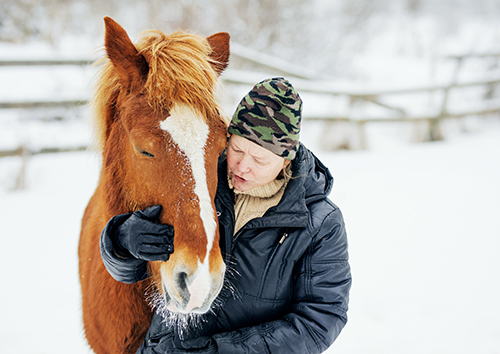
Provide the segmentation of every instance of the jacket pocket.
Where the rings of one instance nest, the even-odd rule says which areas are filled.
[[[263,299],[270,300],[280,300],[289,295],[284,296],[282,286],[283,274],[283,270],[285,266],[286,260],[281,258],[286,253],[283,246],[289,235],[288,228],[281,232],[278,243],[273,250],[265,266],[259,286],[257,297],[259,301]],[[271,296],[271,288],[275,295]]]

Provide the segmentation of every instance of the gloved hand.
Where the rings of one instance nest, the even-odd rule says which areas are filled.
[[[146,210],[138,210],[131,214],[124,214],[116,216],[109,221],[118,224],[111,229],[109,237],[112,239],[115,250],[118,256],[128,257],[132,256],[137,259],[148,261],[167,261],[170,255],[173,251],[173,242],[174,230],[171,225],[161,224],[154,222],[160,214],[162,209],[162,205],[157,205],[146,208]]]

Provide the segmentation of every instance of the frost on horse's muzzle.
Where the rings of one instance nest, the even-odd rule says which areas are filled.
[[[198,262],[198,266],[194,272],[188,270],[187,266],[181,265],[176,266],[173,270],[173,274],[171,277],[166,270],[162,269],[162,286],[166,309],[171,312],[187,314],[189,313],[202,314],[208,311],[213,301],[219,293],[222,287],[225,270],[225,266],[213,275],[208,271],[208,265]]]

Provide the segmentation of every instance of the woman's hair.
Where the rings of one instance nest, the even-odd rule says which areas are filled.
[[[290,162],[286,164],[280,172],[277,177],[277,179],[285,179],[285,183],[288,183],[289,180],[292,179],[292,161],[290,161]]]

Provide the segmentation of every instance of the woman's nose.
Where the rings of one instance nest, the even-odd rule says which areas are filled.
[[[246,173],[250,172],[250,162],[248,158],[242,157],[238,163],[237,165],[238,167],[239,173]]]

